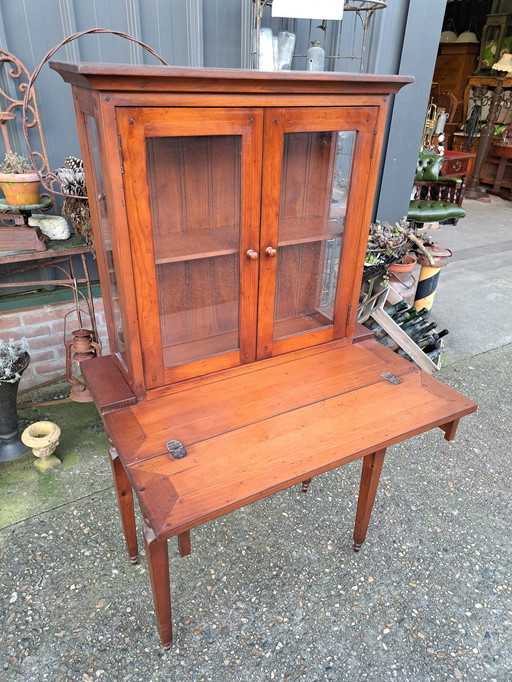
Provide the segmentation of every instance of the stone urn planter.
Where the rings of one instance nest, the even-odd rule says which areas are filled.
[[[24,344],[17,346],[12,341],[6,342],[0,340],[0,461],[7,461],[16,459],[26,454],[28,450],[21,440],[17,412],[17,397],[20,379],[22,374],[28,366],[30,361],[30,356],[24,349]]]
[[[59,442],[61,430],[55,423],[47,421],[40,421],[32,424],[23,431],[21,438],[23,442],[27,447],[32,449],[34,456],[37,458],[33,465],[42,472],[46,472],[60,465],[61,461],[53,454]]]

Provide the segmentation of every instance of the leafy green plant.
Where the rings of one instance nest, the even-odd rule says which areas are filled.
[[[15,342],[13,338],[6,341],[0,339],[0,382],[4,382],[13,383],[20,378],[20,371],[25,367],[25,356],[28,349],[28,345],[26,339],[22,338],[19,342]]]
[[[0,172],[8,174],[21,174],[33,171],[32,168],[27,158],[11,151],[6,153],[2,166],[0,168]]]

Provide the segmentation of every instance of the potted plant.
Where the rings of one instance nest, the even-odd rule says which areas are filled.
[[[5,461],[15,459],[27,453],[27,447],[21,442],[18,424],[17,409],[16,403],[19,384],[22,374],[28,366],[30,359],[27,349],[27,343],[24,338],[16,344],[12,338],[7,341],[0,339],[0,461]]]
[[[40,194],[39,177],[26,158],[14,152],[10,151],[6,153],[4,161],[0,169],[0,187],[4,193],[8,206],[27,206],[39,204]]]

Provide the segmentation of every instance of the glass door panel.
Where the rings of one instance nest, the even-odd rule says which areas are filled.
[[[375,136],[377,115],[375,107],[298,107],[270,109],[265,112],[263,192],[260,250],[261,254],[258,317],[257,358],[263,358],[341,339],[349,339],[354,325],[359,291],[357,281],[363,272],[357,272],[371,215],[371,203],[367,199],[375,183],[376,169],[372,160],[372,147]]]
[[[355,136],[355,131],[285,132],[284,139],[280,205],[278,225],[278,255],[274,315],[274,340],[332,325],[347,198],[349,188]]]
[[[153,227],[153,237],[164,366],[172,366],[239,349],[239,248],[241,221],[241,136],[180,136],[147,138],[148,177]]]
[[[145,380],[148,388],[165,385],[252,361],[256,354],[256,316],[258,285],[258,244],[260,213],[262,114],[260,110],[229,108],[126,108],[117,111],[124,166],[124,193],[127,209],[136,294],[137,315],[143,358]]]

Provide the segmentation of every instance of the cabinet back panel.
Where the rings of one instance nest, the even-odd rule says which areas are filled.
[[[238,260],[233,254],[212,259],[209,258],[157,265],[158,294],[163,346],[167,347],[195,339],[201,339],[238,330],[238,288]],[[170,353],[169,356],[170,364],[174,364]],[[235,348],[238,347],[238,339],[235,333],[236,343]],[[235,349],[231,346],[222,351]]]
[[[191,137],[170,137],[148,138],[148,167],[152,214],[156,240],[159,234],[180,233],[238,225],[240,220],[240,138],[236,136],[195,136]]]

